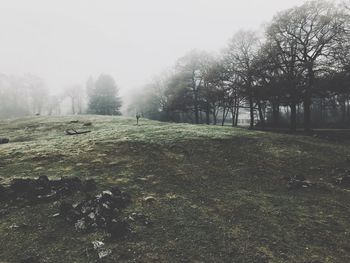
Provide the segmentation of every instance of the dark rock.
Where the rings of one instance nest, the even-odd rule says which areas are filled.
[[[40,201],[53,201],[59,198],[61,196],[55,191],[51,191],[50,193],[42,195],[38,195],[37,198]]]
[[[22,198],[31,201],[35,200],[37,196],[38,195],[36,190],[37,184],[35,180],[29,179],[15,179],[11,181],[10,188],[13,192],[14,196],[17,198]]]
[[[92,126],[92,122],[87,122],[82,125],[84,126]]]
[[[20,193],[25,192],[29,189],[27,188],[35,188],[35,186],[32,180],[30,179],[13,179],[11,182],[10,186],[11,190],[12,190],[16,193]]]
[[[37,181],[39,185],[47,187],[51,186],[50,185],[50,181],[48,177],[46,176],[40,176]]]
[[[9,143],[10,140],[7,138],[0,138],[0,144],[5,144]]]
[[[111,204],[106,203],[102,203],[99,210],[99,215],[108,220],[113,218],[115,216],[115,212],[114,210],[111,206]]]
[[[111,191],[113,195],[113,203],[115,204],[115,208],[121,209],[124,208],[131,203],[131,197],[130,195],[126,193],[121,191],[118,187],[113,187],[111,190]]]
[[[77,190],[81,189],[82,185],[82,181],[78,178],[76,177],[63,177],[62,179],[61,177],[61,182],[71,190]]]
[[[61,215],[67,215],[70,211],[74,209],[72,205],[71,204],[64,201],[60,204],[60,206],[59,210]]]
[[[59,208],[59,212],[61,216],[62,216],[68,221],[75,221],[79,218],[81,217],[80,213],[74,209],[72,205],[64,201],[63,201],[60,206]]]
[[[73,193],[82,189],[82,182],[79,178],[75,177],[63,177],[59,180],[56,180],[50,181],[51,188],[56,191],[58,195],[62,196]]]
[[[122,193],[122,191],[117,187],[112,187],[111,189],[111,193],[116,196],[120,196]]]
[[[107,233],[109,233],[112,239],[116,239],[126,235],[129,231],[130,227],[128,223],[124,220],[120,220],[114,219],[111,221],[107,222],[106,229]]]

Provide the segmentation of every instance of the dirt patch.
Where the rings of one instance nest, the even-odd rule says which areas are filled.
[[[43,201],[52,201],[60,199],[77,191],[83,191],[87,192],[92,191],[96,189],[96,184],[94,180],[90,179],[85,181],[81,181],[80,179],[75,177],[67,178],[64,177],[58,180],[49,180],[47,176],[40,176],[38,179],[20,178],[13,179],[8,186],[0,185],[0,201],[11,202],[33,203]]]

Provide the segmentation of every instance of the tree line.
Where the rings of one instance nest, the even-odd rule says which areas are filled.
[[[119,90],[114,79],[110,75],[102,74],[95,81],[91,76],[88,80],[85,87],[79,84],[66,86],[56,94],[52,94],[48,86],[42,78],[32,75],[21,76],[0,74],[0,118],[4,118],[37,115],[83,114],[120,115],[120,109],[122,105],[122,101],[118,94]]]
[[[237,32],[218,56],[204,51],[191,51],[176,62],[175,66],[144,87],[143,91],[134,98],[128,110],[140,112],[146,117],[166,121],[216,124],[220,121],[223,126],[229,118],[232,126],[238,125],[240,115],[246,113],[250,128],[257,126],[264,127],[282,127],[287,126],[294,132],[299,126],[308,131],[313,127],[323,127],[331,124],[341,126],[350,125],[350,9],[346,3],[338,4],[328,1],[311,1],[278,13],[264,28],[264,32],[246,31]]]

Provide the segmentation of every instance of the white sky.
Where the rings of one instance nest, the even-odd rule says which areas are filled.
[[[43,78],[51,89],[57,90],[71,84],[84,84],[90,75],[95,77],[104,72],[113,76],[121,89],[122,94],[142,85],[164,69],[172,65],[178,57],[195,48],[210,51],[219,51],[238,29],[258,29],[264,22],[268,22],[276,12],[303,3],[303,0],[244,0],[240,1],[230,0],[54,0],[0,0],[0,73],[9,74],[34,74]]]

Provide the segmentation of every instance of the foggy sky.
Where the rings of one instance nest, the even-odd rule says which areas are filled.
[[[142,85],[164,69],[174,64],[177,58],[194,48],[210,51],[219,51],[238,29],[259,29],[263,22],[268,22],[277,11],[303,3],[303,0],[247,0],[243,1],[225,0],[78,0],[0,0],[0,73],[9,74],[21,74],[30,73],[42,77],[50,88],[56,91],[68,85],[80,84],[84,85],[90,75],[96,77],[101,73],[111,74],[115,79],[123,94]]]

